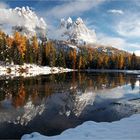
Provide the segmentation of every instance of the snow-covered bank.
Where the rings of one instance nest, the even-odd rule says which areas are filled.
[[[36,132],[22,136],[21,140],[102,140],[100,139],[109,140],[136,140],[140,139],[140,118],[140,114],[136,114],[138,115],[134,115],[129,118],[122,119],[122,120],[111,123],[104,122],[100,123],[91,122],[91,121],[85,123],[73,129],[69,129],[65,131],[60,135],[51,137],[45,136],[42,135]]]
[[[39,66],[34,64],[25,64],[23,65],[11,65],[3,66],[5,65],[0,65],[0,76],[14,76],[12,77],[18,76],[22,76],[27,77],[39,75],[44,74],[50,74],[54,73],[52,74],[56,73],[69,72],[73,70],[71,69],[66,68],[58,67],[60,68],[56,67],[43,66]]]
[[[90,72],[115,72],[120,73],[133,74],[140,74],[140,70],[124,70],[110,69],[88,69],[85,71]]]

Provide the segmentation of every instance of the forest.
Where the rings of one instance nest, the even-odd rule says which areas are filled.
[[[36,64],[42,66],[61,67],[75,69],[122,69],[132,69],[130,70],[136,69],[140,69],[140,57],[136,56],[133,52],[133,54],[127,53],[113,54],[109,55],[106,53],[102,53],[96,52],[94,48],[86,46],[78,46],[78,50],[74,48],[67,49],[67,51],[66,51],[62,48],[57,49],[55,41],[50,40],[44,41],[40,40],[35,36],[31,37],[30,39],[25,36],[20,34],[19,32],[15,32],[12,37],[10,36],[1,31],[0,32],[0,62],[4,63],[5,65],[14,64],[22,65],[25,63]]]

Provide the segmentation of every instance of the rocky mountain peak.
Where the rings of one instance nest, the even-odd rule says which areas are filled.
[[[66,40],[71,41],[76,44],[92,44],[96,42],[96,35],[94,30],[87,29],[89,28],[87,27],[82,19],[83,18],[78,17],[74,22],[69,16],[69,18],[65,20],[64,17],[62,20],[61,18],[60,24],[60,28],[58,29],[61,37],[61,40],[64,40],[62,39]]]

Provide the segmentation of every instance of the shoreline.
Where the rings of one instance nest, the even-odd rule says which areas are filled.
[[[123,140],[124,139],[139,139],[140,137],[140,132],[139,134],[140,127],[139,122],[140,124],[140,114],[136,114],[126,118],[124,118],[119,121],[111,122],[113,123],[105,122],[97,123],[92,121],[88,121],[80,125],[75,128],[68,129],[63,132],[59,135],[53,136],[49,136],[41,135],[40,133],[36,132],[34,132],[30,134],[24,134],[21,138],[21,140],[79,140],[77,139],[84,140],[98,140],[102,139],[104,140],[109,139],[107,140],[119,139]],[[136,129],[133,129],[134,128]]]
[[[108,73],[106,72],[113,73],[115,72],[120,73],[133,74],[140,74],[140,70],[125,70],[111,69],[87,69],[83,71],[90,72],[97,72]]]
[[[0,76],[7,76],[16,77],[20,76],[27,77],[31,77],[39,75],[43,75],[54,74],[58,73],[69,72],[74,71],[71,69],[61,67],[57,67],[41,66],[33,64],[25,64],[23,65],[11,65],[3,66],[5,65],[0,65]]]
[[[93,72],[108,73],[112,73],[117,72],[117,73],[134,74],[138,75],[140,74],[140,70],[126,70],[110,69],[93,69],[77,70],[77,69],[75,70],[67,68],[59,67],[40,66],[35,64],[28,64],[20,65],[16,65],[10,64],[12,65],[0,65],[0,76],[11,76],[16,77],[20,76],[27,77],[31,77],[39,75],[44,75],[60,73],[67,72],[77,71],[82,72]]]

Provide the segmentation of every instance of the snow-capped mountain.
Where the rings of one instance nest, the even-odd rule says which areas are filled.
[[[66,40],[76,44],[92,44],[96,43],[96,34],[94,30],[89,30],[82,19],[80,17],[78,18],[74,21],[69,17],[67,20],[63,19],[61,19],[60,24],[60,26],[58,30],[57,29],[57,33],[61,34],[60,35],[60,39],[62,40]]]
[[[13,29],[12,30],[13,32],[17,31],[24,35],[28,36],[29,37],[30,37],[36,34],[39,37],[44,37],[46,34],[46,24],[44,20],[42,19],[44,18],[39,18],[34,11],[32,11],[28,6],[26,7],[21,7],[23,8],[17,7],[14,9],[0,9],[0,18],[1,16],[0,22],[1,28],[4,28],[4,26],[11,26],[9,27]]]

